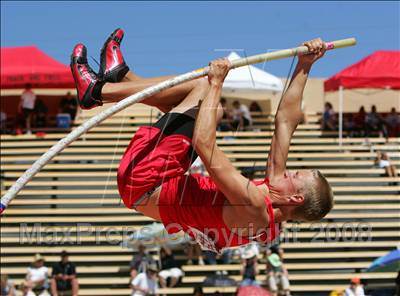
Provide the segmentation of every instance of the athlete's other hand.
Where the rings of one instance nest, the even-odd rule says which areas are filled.
[[[318,38],[303,43],[302,45],[306,46],[309,50],[309,54],[300,55],[299,58],[299,62],[302,63],[306,63],[311,64],[318,60],[319,59],[325,54],[326,50],[326,45],[324,41],[320,38]]]
[[[231,65],[230,61],[228,59],[224,58],[225,59],[218,59],[210,63],[210,70],[208,74],[208,79],[210,83],[210,84],[214,84],[221,85],[222,84],[230,69]]]

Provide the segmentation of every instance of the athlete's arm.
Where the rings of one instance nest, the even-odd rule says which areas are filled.
[[[315,39],[303,44],[308,47],[311,53],[307,55],[299,56],[299,60],[290,82],[288,89],[284,94],[279,104],[275,119],[275,130],[273,135],[268,159],[266,176],[270,179],[283,176],[285,172],[291,138],[297,126],[300,122],[302,118],[301,104],[303,93],[312,64],[318,59],[323,56],[326,50],[325,45],[321,39]]]
[[[263,198],[260,198],[260,192],[254,184],[240,174],[225,155],[218,147],[216,143],[217,113],[221,94],[223,81],[229,70],[229,61],[225,60],[219,60],[211,63],[209,77],[210,89],[208,94],[201,104],[196,120],[193,138],[193,145],[196,151],[202,160],[210,176],[228,200],[233,205],[248,205],[252,208],[263,208],[265,205]]]

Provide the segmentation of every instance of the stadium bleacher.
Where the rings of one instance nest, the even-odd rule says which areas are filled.
[[[1,219],[1,261],[2,273],[6,273],[19,284],[23,279],[28,265],[36,252],[44,255],[48,266],[57,261],[62,250],[68,250],[72,262],[76,263],[80,286],[80,295],[130,295],[128,285],[129,275],[127,270],[133,251],[120,245],[124,238],[123,231],[128,227],[131,232],[153,220],[123,206],[119,198],[116,181],[116,171],[120,158],[137,127],[156,121],[158,112],[140,104],[129,108],[107,120],[68,147],[39,173],[34,178],[11,204]],[[288,270],[292,290],[297,295],[325,295],[333,289],[345,287],[355,274],[368,284],[384,284],[393,283],[396,274],[392,272],[365,272],[374,259],[393,249],[399,244],[400,232],[400,178],[384,177],[384,170],[373,165],[377,151],[387,151],[393,165],[400,167],[400,138],[370,138],[367,144],[363,138],[344,138],[343,145],[339,146],[336,132],[321,132],[317,114],[308,114],[309,122],[300,126],[293,139],[288,162],[289,169],[318,168],[331,182],[335,195],[335,206],[332,212],[319,223],[286,223],[281,245],[285,252],[285,264]],[[237,168],[243,170],[250,169],[255,170],[255,179],[263,176],[273,128],[273,116],[253,112],[255,132],[218,132],[218,143]],[[66,133],[56,132],[39,138],[34,135],[1,135],[1,195],[43,153]],[[238,263],[227,265],[183,265],[185,275],[179,287],[161,290],[159,294],[180,295],[192,295],[193,287],[201,284],[207,275],[224,270],[235,280],[240,280]],[[236,287],[208,287],[203,290],[208,294],[217,291],[228,294],[235,293]],[[75,124],[80,124],[95,113],[98,109],[82,112]],[[261,272],[257,279],[265,282],[265,259],[260,257]],[[178,249],[176,257],[182,262],[186,262],[183,251]],[[38,224],[42,229],[42,235],[37,235]],[[115,232],[107,235],[107,230],[112,228]]]

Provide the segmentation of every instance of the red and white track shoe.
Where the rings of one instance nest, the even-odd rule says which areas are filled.
[[[101,90],[105,82],[98,78],[95,72],[91,68],[88,63],[87,58],[87,51],[86,47],[82,44],[77,44],[74,48],[71,57],[71,61],[70,66],[72,74],[74,78],[75,84],[77,90],[79,106],[83,109],[91,109],[95,107],[103,105],[101,95]]]
[[[104,81],[109,82],[120,82],[127,73],[129,69],[125,62],[120,48],[121,42],[124,36],[124,32],[122,29],[118,28],[111,34],[104,44],[101,51],[100,60],[100,66],[99,75]]]

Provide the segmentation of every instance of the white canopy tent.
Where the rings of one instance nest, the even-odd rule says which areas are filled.
[[[229,72],[225,80],[223,87],[222,96],[229,98],[237,98],[253,100],[259,100],[266,99],[272,95],[283,91],[283,83],[280,78],[273,75],[254,66],[250,65],[234,69]],[[228,57],[230,61],[238,59],[241,57],[235,52],[231,52]]]

